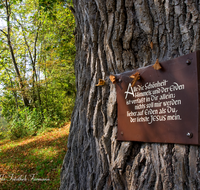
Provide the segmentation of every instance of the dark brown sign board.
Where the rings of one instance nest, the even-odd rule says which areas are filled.
[[[198,51],[193,53],[160,63],[163,69],[156,70],[151,66],[149,66],[126,72],[116,76],[116,86],[118,110],[118,132],[117,139],[121,141],[132,141],[151,142],[168,143],[187,144],[200,145],[199,122],[199,95],[200,75],[199,71],[200,61],[200,52]],[[133,79],[129,77],[138,71],[140,75],[140,80],[137,81],[134,87],[131,87],[131,83]]]

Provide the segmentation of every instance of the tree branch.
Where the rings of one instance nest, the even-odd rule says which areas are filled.
[[[10,26],[10,15],[11,13],[10,4],[8,4],[8,0],[6,0],[6,8],[7,24],[7,41],[9,48],[12,60],[15,70],[17,76],[19,80],[19,85],[22,92],[22,96],[24,103],[24,104],[27,108],[29,105],[29,101],[27,97],[26,96],[24,89],[25,89],[23,81],[21,76],[20,73],[16,60],[11,41],[10,30],[11,29]]]
[[[34,47],[34,64],[36,61],[36,50],[37,42],[39,34],[39,30],[41,26],[41,22],[40,22],[37,29],[35,38]]]
[[[0,28],[0,32],[2,32],[7,38],[8,36],[8,34],[4,31],[1,29]]]
[[[30,48],[30,46],[29,45],[25,34],[23,25],[19,22],[15,16],[14,17],[14,18],[20,26],[22,30],[22,32],[26,46],[27,46],[28,50],[32,65],[35,63],[32,61],[34,61],[33,58]]]

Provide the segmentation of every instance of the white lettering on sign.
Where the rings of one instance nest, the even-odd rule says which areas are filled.
[[[134,94],[132,86],[131,88],[131,83],[129,83],[127,91],[125,92],[126,94],[125,99],[127,99],[128,94],[132,95],[134,98]],[[131,89],[131,93],[130,91]]]
[[[152,82],[148,82],[144,85],[139,85],[132,87],[130,82],[127,89],[125,93],[125,97],[126,105],[128,106],[132,106],[133,104],[134,110],[132,111],[127,111],[127,115],[130,119],[130,123],[143,122],[147,122],[148,124],[152,124],[153,122],[164,121],[172,121],[181,120],[181,116],[178,113],[178,108],[182,103],[180,99],[176,99],[175,91],[183,91],[185,88],[184,84],[179,84],[176,82],[174,82],[170,85],[168,85],[168,81],[166,80],[161,80],[163,81]]]

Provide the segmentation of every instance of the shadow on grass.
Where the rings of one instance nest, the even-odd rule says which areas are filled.
[[[62,164],[63,160],[67,150],[67,146],[68,134],[63,135],[58,137],[44,137],[42,136],[34,140],[32,139],[28,139],[22,142],[22,144],[12,147],[8,147],[0,152],[0,175],[4,174],[3,179],[1,175],[0,178],[0,189],[53,189],[58,189],[60,181],[60,171]],[[0,147],[1,149],[2,145],[1,143]]]

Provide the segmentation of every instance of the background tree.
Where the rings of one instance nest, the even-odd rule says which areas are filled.
[[[196,146],[173,144],[147,143],[135,142],[119,142],[116,140],[117,130],[117,118],[116,95],[115,86],[108,79],[109,74],[115,74],[147,65],[154,64],[157,58],[160,62],[184,55],[200,49],[200,2],[195,0],[182,1],[178,0],[155,1],[151,0],[109,0],[105,1],[99,0],[74,0],[74,5],[76,24],[76,44],[77,52],[75,61],[75,65],[77,96],[71,124],[70,134],[68,141],[68,150],[63,163],[60,190],[91,189],[111,189],[122,190],[127,189],[131,190],[136,189],[163,189],[167,190],[172,189],[200,189],[200,180],[199,175],[200,167],[199,163],[200,155],[200,148]],[[101,87],[95,86],[100,78],[106,80],[106,85]],[[151,51],[151,41],[154,45]]]
[[[14,51],[13,44],[11,40],[12,36],[12,24],[11,17],[13,4],[17,4],[16,3],[15,1],[10,1],[6,0],[4,1],[2,0],[1,3],[1,8],[4,8],[2,12],[1,11],[1,15],[5,15],[3,17],[5,20],[7,24],[7,26],[5,29],[5,30],[0,29],[0,33],[1,32],[5,35],[6,39],[7,46],[9,47],[10,55],[15,71],[15,73],[19,82],[19,86],[21,93],[21,95],[23,99],[24,104],[27,108],[29,106],[29,102],[25,93],[25,87],[24,82],[22,78],[21,74],[19,70],[19,67],[17,63],[16,57]]]
[[[73,63],[75,56],[74,35],[73,37],[74,23],[74,18],[65,2],[54,2],[51,9],[46,9],[46,5],[38,0],[0,0],[0,19],[5,26],[0,28],[0,79],[2,91],[0,95],[0,107],[2,107],[2,114],[10,124],[11,135],[18,138],[23,136],[30,132],[33,136],[40,128],[58,126],[67,120],[71,115],[72,108],[74,103],[75,92],[75,80]]]

